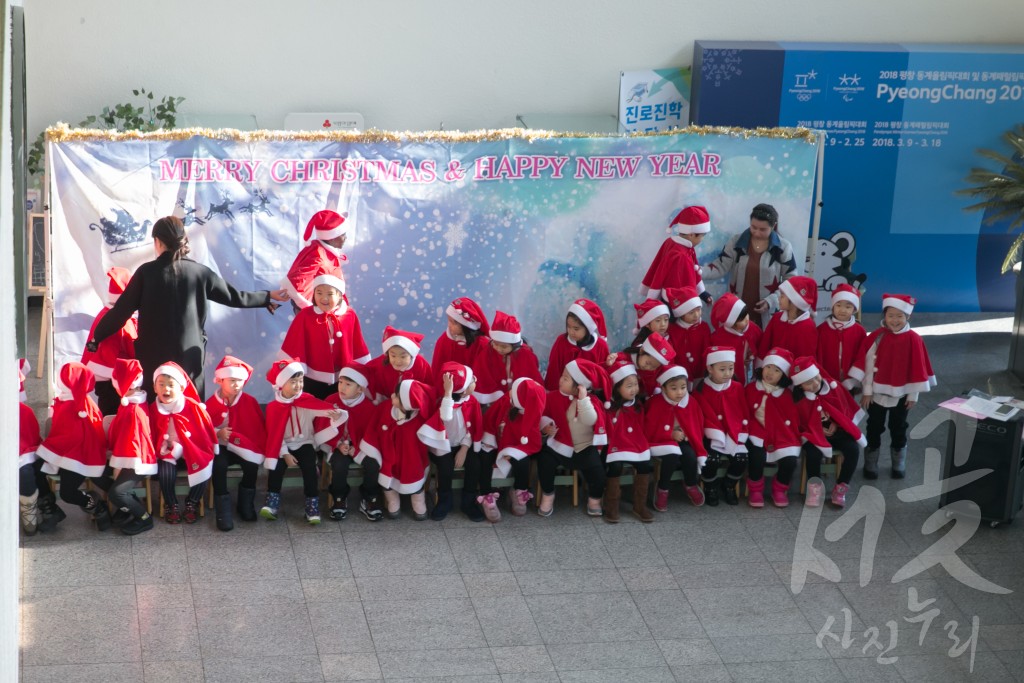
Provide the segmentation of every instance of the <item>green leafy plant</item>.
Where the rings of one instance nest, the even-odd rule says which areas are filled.
[[[1010,155],[987,149],[978,149],[978,154],[999,164],[998,171],[974,166],[964,180],[972,186],[956,193],[983,200],[964,208],[969,211],[988,210],[990,214],[984,219],[987,224],[1011,218],[1008,232],[1024,226],[1024,124],[1003,133],[1002,139],[1011,149]],[[1024,260],[1024,232],[1016,237],[1004,259],[1001,268],[1002,275],[1008,272],[1018,263]]]
[[[141,104],[129,102],[104,107],[100,114],[87,116],[76,127],[101,127],[106,129],[122,131],[134,130],[149,131],[174,128],[176,123],[177,107],[184,101],[184,97],[165,96],[158,100],[154,93],[143,88],[132,89],[132,95],[136,98],[141,98]],[[41,132],[30,148],[27,163],[27,171],[33,176],[41,173],[45,147],[45,132]]]

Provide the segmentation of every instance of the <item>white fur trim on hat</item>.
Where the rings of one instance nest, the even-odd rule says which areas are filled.
[[[812,379],[820,374],[818,367],[815,365],[808,365],[792,376],[791,379],[794,385],[799,385],[807,381]]]
[[[295,361],[293,361],[284,366],[278,373],[275,378],[274,386],[278,389],[282,388],[287,381],[293,376],[298,373],[305,374],[307,369],[305,364]]]
[[[517,393],[519,386],[529,378],[521,377],[513,381],[510,391],[510,399],[513,405],[520,410],[524,410],[523,406],[520,403]]]
[[[344,295],[346,292],[346,285],[344,280],[332,274],[323,273],[314,278],[311,285],[313,289],[320,285],[327,285],[335,288]]]
[[[774,365],[780,369],[785,375],[789,375],[790,364],[786,359],[780,356],[769,354],[763,360],[763,365],[767,365],[769,364]]]
[[[339,372],[339,377],[344,377],[356,383],[364,389],[368,387],[369,381],[367,377],[356,369],[349,367],[345,367]]]
[[[385,355],[390,347],[398,346],[404,349],[415,359],[419,355],[420,347],[410,339],[399,335],[385,338],[382,344]]]
[[[491,329],[490,338],[498,343],[511,344],[517,344],[522,342],[522,337],[521,333],[516,333]]]
[[[809,303],[797,292],[789,280],[785,280],[779,287],[779,290],[795,305],[802,311],[807,311],[809,307]]]
[[[642,328],[660,316],[664,315],[666,316],[670,315],[669,307],[663,303],[653,307],[640,318],[638,320],[638,327]]]
[[[595,338],[600,336],[599,331],[599,327],[594,319],[586,310],[586,309],[574,302],[569,308],[568,312],[572,314],[578,318]]]
[[[451,318],[460,324],[474,330],[479,330],[481,327],[481,323],[467,317],[458,311],[453,304],[449,304],[446,310],[446,314]]]
[[[841,291],[834,291],[831,296],[831,305],[833,306],[840,301],[845,301],[850,303],[854,306],[855,310],[859,310],[860,306],[860,298],[852,292],[840,290]]]
[[[592,383],[581,370],[576,362],[577,361],[572,361],[566,365],[566,369],[572,378],[576,383],[589,389],[592,385]]]
[[[650,338],[648,337],[641,346],[642,350],[657,360],[660,365],[667,365],[670,361],[662,355],[650,342]]]
[[[245,367],[234,365],[218,368],[215,372],[215,379],[239,379],[247,382],[250,376]]]
[[[688,378],[688,373],[684,367],[676,365],[668,367],[657,376],[658,385],[662,385],[671,380],[680,377]]]
[[[702,303],[699,297],[694,297],[685,301],[684,301],[678,306],[672,309],[672,314],[677,318],[681,318],[689,312],[702,306]]]
[[[631,364],[624,364],[609,374],[613,384],[617,384],[629,376],[638,374],[635,365]]]
[[[736,358],[736,354],[734,348],[724,348],[707,355],[706,364],[709,366],[721,362],[735,362]]]
[[[731,326],[735,324],[746,305],[741,299],[737,299],[734,303],[727,316],[725,322],[726,326]]]
[[[914,305],[901,298],[895,297],[884,297],[882,303],[883,310],[887,307],[893,307],[903,312],[907,315],[911,315],[914,309]]]
[[[155,382],[160,375],[167,375],[184,387],[188,385],[188,379],[181,370],[174,366],[168,365],[161,365],[153,372],[153,381]]]

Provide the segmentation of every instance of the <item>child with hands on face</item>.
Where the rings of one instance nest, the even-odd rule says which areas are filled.
[[[443,520],[453,507],[452,483],[455,469],[464,468],[470,450],[475,456],[480,449],[483,435],[483,420],[480,406],[473,395],[476,383],[475,375],[469,366],[450,361],[440,367],[442,374],[443,396],[440,403],[439,415],[446,437],[444,445],[439,448],[430,447],[430,459],[434,463],[437,474],[437,502],[430,517],[436,521]],[[481,496],[479,503],[490,518],[489,509],[497,510],[495,503],[497,493]]]

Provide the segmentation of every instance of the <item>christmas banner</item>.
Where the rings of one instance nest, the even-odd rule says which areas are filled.
[[[457,296],[476,298],[490,318],[496,309],[519,317],[524,335],[544,363],[572,302],[580,296],[594,300],[604,309],[612,349],[631,341],[641,279],[680,208],[697,203],[709,208],[713,229],[697,250],[702,262],[712,260],[731,235],[747,227],[750,208],[763,201],[777,206],[782,235],[792,242],[799,264],[805,259],[817,155],[816,137],[804,130],[690,129],[669,134],[603,137],[564,136],[533,131],[490,131],[477,134],[297,133],[186,131],[131,136],[56,128],[49,133],[55,364],[79,358],[93,319],[105,303],[107,269],[116,265],[132,269],[153,258],[151,222],[169,213],[183,217],[195,259],[213,269],[239,290],[277,289],[302,244],[302,233],[311,214],[325,208],[347,213],[350,230],[343,269],[350,301],[360,317],[371,353],[379,354],[382,330],[388,325],[425,334],[423,352],[429,360],[434,340],[445,331],[445,307]],[[240,357],[259,369],[248,391],[263,401],[271,397],[270,385],[259,379],[276,356],[293,315],[287,305],[272,316],[262,309],[240,310],[212,304],[207,324],[206,377],[225,353]],[[724,290],[725,281],[707,283],[713,295]]]

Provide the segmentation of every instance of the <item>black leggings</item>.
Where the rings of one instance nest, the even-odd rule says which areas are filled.
[[[319,484],[317,472],[317,455],[313,444],[306,444],[294,450],[288,450],[297,459],[303,480],[303,493],[306,498],[318,497],[319,493]],[[283,456],[278,461],[276,468],[268,474],[268,493],[280,493],[285,473],[288,468]]]
[[[748,453],[737,453],[730,456],[719,452],[711,448],[707,448],[708,457],[701,471],[701,479],[707,484],[714,482],[718,477],[719,470],[723,461],[727,461],[726,477],[735,481],[741,479],[748,466]]]
[[[451,451],[447,453],[439,455],[432,453],[429,454],[429,458],[435,466],[437,478],[437,492],[441,493],[445,492],[450,493],[452,490],[452,484],[454,473],[455,451]],[[469,459],[471,453],[467,452],[467,462]]]
[[[573,453],[572,457],[562,456],[546,445],[538,454],[538,475],[543,493],[550,495],[554,493],[554,480],[556,472],[558,466],[580,471],[588,487],[588,496],[595,499],[603,497],[606,478],[604,467],[599,451],[595,446],[591,445],[578,452]]]
[[[643,461],[630,462],[624,461],[618,461],[606,464],[606,474],[608,478],[617,478],[621,477],[624,470],[624,466],[627,464],[631,466],[636,474],[650,474],[653,470],[653,463],[650,459]]]
[[[866,429],[866,436],[869,449],[879,449],[881,442],[881,437],[885,430],[886,415],[888,418],[888,426],[890,433],[890,440],[892,449],[901,449],[907,445],[907,434],[908,426],[907,417],[906,396],[900,398],[896,406],[887,408],[873,402],[869,405]]]
[[[348,480],[349,469],[354,462],[352,458],[335,450],[332,455],[330,461],[332,476],[329,491],[336,501],[347,501],[350,491]],[[380,466],[374,458],[364,457],[361,464],[363,471],[363,478],[359,487],[361,496],[365,500],[375,499],[379,494],[380,488],[378,481]]]
[[[187,467],[183,458],[175,462],[164,460],[158,460],[158,475],[160,487],[166,505],[177,505],[179,501],[176,492],[176,482],[178,469]],[[186,502],[194,505],[200,502],[208,484],[208,479],[200,483],[190,487],[187,497]]]
[[[474,495],[478,492],[482,494],[497,492],[497,488],[493,486],[494,466],[497,460],[497,451],[486,451],[475,454],[472,450],[467,456],[465,471],[465,481],[470,483],[474,481],[477,488],[470,490]],[[527,457],[520,459],[511,459],[511,467],[510,472],[513,479],[513,488],[519,490],[527,490],[529,486],[531,458]]]
[[[227,478],[228,468],[233,465],[239,466],[242,471],[242,476],[240,487],[250,489],[255,489],[259,468],[258,464],[246,460],[238,454],[231,450],[230,446],[221,445],[219,453],[214,458],[212,473],[212,482],[215,497],[228,493]]]
[[[24,496],[30,496],[34,493],[39,492],[40,496],[50,492],[49,481],[46,475],[42,472],[43,460],[39,459],[35,461],[19,467],[19,495]]]
[[[60,480],[59,487],[59,493],[61,500],[70,504],[79,506],[84,508],[88,504],[90,499],[88,495],[80,489],[87,477],[71,470],[60,468],[59,473]],[[93,483],[99,484],[98,478],[92,478]]]
[[[860,446],[849,434],[842,430],[838,430],[833,436],[827,438],[834,450],[842,452],[843,460],[837,479],[837,483],[849,484],[859,462],[860,452]],[[805,443],[802,448],[802,454],[805,459],[808,478],[821,477],[821,466],[823,459],[822,453],[815,447],[809,443]]]
[[[684,484],[689,487],[697,485],[698,477],[698,466],[696,453],[688,442],[679,442],[681,454],[670,453],[662,456],[655,456],[661,463],[657,486],[661,490],[669,490],[673,474],[680,469],[683,473]]]
[[[108,500],[118,508],[126,508],[135,518],[140,518],[146,514],[146,508],[132,492],[139,486],[139,482],[145,480],[144,476],[137,475],[133,469],[122,469],[108,490]]]

